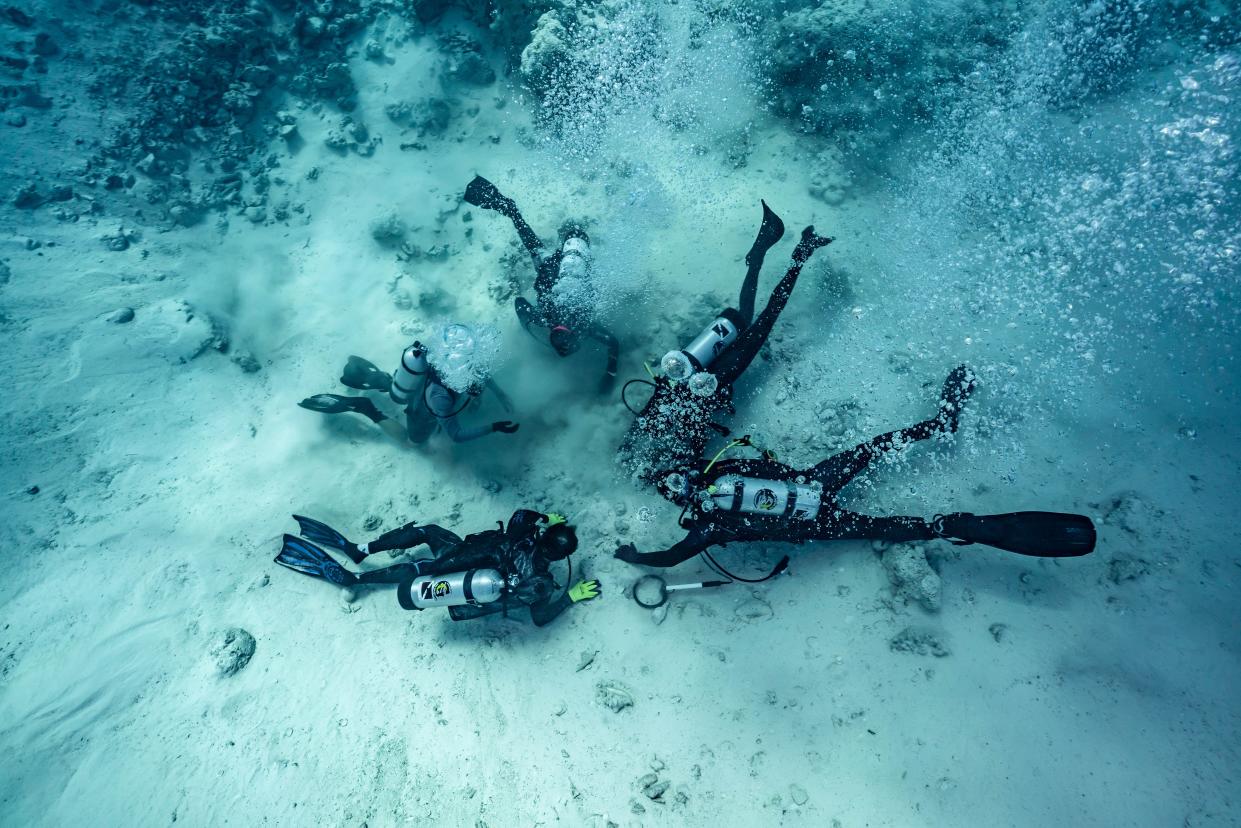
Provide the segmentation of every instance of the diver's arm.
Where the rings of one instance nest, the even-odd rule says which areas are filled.
[[[425,392],[425,399],[427,406],[443,430],[454,443],[468,442],[491,433],[495,429],[489,424],[464,428],[457,418],[460,411],[456,408],[459,395],[450,391],[437,383],[429,383]]]
[[[556,600],[545,600],[530,606],[532,620],[536,626],[543,626],[552,621],[573,604],[596,599],[602,594],[602,587],[598,579],[585,579],[566,589]]]
[[[506,412],[513,412],[512,400],[492,378],[488,378],[485,383],[486,387],[490,389],[494,394],[499,402]]]
[[[611,389],[617,376],[619,356],[619,343],[616,337],[603,326],[593,325],[585,331],[588,336],[602,343],[606,349],[606,361],[605,372],[600,384],[600,391],[605,392]]]
[[[542,627],[559,617],[562,613],[574,603],[566,591],[555,600],[545,601],[530,605],[530,611],[531,619],[535,626]]]
[[[468,428],[462,427],[456,416],[444,418],[437,418],[440,425],[454,443],[462,443],[471,441],[487,435],[494,431],[491,424],[473,426]]]
[[[638,553],[632,544],[626,544],[620,547],[613,556],[628,563],[657,567],[668,567],[675,566],[693,557],[718,542],[709,529],[695,528],[690,531],[684,539],[666,550],[648,553]]]

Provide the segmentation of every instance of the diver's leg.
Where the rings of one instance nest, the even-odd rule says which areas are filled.
[[[609,330],[598,324],[593,324],[586,329],[586,335],[604,344],[606,352],[605,371],[599,386],[600,393],[606,393],[613,387],[618,371],[619,349],[619,343],[617,339]]]
[[[939,433],[956,433],[960,412],[976,386],[976,379],[966,366],[961,365],[951,371],[941,390],[938,411],[934,417],[901,430],[888,432],[831,457],[823,461],[804,473],[807,478],[820,481],[828,492],[839,491],[872,462],[889,452],[900,449],[913,442],[928,439]]]
[[[396,421],[379,411],[371,399],[364,397],[351,397],[333,394],[319,394],[305,399],[297,404],[301,407],[326,414],[357,413],[369,419],[396,442],[404,444],[407,438],[415,442],[412,431],[407,434],[407,430]]]
[[[521,241],[531,256],[535,269],[539,269],[543,262],[542,252],[545,245],[538,236],[519,213],[515,204],[510,199],[511,210],[501,210],[502,213],[510,218],[518,234]]]
[[[391,583],[398,583],[418,577],[420,574],[418,562],[399,564],[381,569],[357,574],[357,583],[362,584]]]
[[[806,478],[819,481],[829,493],[839,491],[870,464],[887,453],[904,447],[912,442],[927,439],[944,430],[944,424],[938,419],[931,419],[900,430],[888,432],[830,457],[804,472]]]
[[[531,329],[537,327],[549,328],[545,317],[525,297],[519,296],[514,299],[515,311],[520,323],[527,332],[537,337],[538,333]]]
[[[307,398],[298,403],[299,407],[326,414],[351,413],[357,413],[368,418],[374,423],[379,424],[388,418],[380,412],[369,398],[363,397],[354,397],[325,393],[315,395]]]
[[[766,205],[765,201],[761,201],[763,212],[762,224],[754,243],[745,258],[747,270],[740,293],[738,311],[748,326],[753,320],[758,279],[767,251],[782,238],[785,229],[782,220]]]
[[[406,422],[404,432],[404,437],[414,444],[425,443],[436,428],[436,419],[420,401],[411,404],[406,407]]]
[[[820,521],[821,530],[816,540],[855,539],[882,540],[892,542],[904,542],[920,540],[930,540],[938,536],[931,524],[921,518],[905,516],[887,517],[876,517],[845,511],[837,511],[832,513],[828,521]]]
[[[424,544],[428,546],[435,557],[439,557],[448,550],[461,543],[461,538],[454,533],[435,524],[418,525],[412,522],[385,533],[369,543],[359,545],[359,550],[364,554],[371,554],[398,549],[405,549]]]
[[[755,322],[745,329],[734,343],[726,349],[712,370],[721,386],[728,385],[736,381],[751,363],[766,340],[789,299],[803,267],[815,250],[831,242],[830,238],[815,235],[812,226],[806,228],[793,255],[793,263],[773,291],[766,306]]]

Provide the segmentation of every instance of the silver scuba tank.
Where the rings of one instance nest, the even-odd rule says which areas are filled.
[[[436,576],[420,576],[411,583],[410,594],[412,602],[419,610],[465,605],[477,605],[495,602],[501,597],[505,587],[504,579],[499,571],[492,569],[474,569],[468,571]]]
[[[683,350],[670,351],[661,359],[661,368],[668,377],[675,381],[682,381],[689,378],[693,373],[705,371],[725,348],[737,339],[743,323],[738,314],[731,309],[726,309],[701,333]]]
[[[724,475],[715,481],[710,498],[715,507],[723,511],[779,516],[797,520],[814,520],[820,508],[822,499],[822,484],[816,481],[810,483],[775,481],[744,477],[737,475]]]
[[[420,387],[419,383],[429,369],[427,358],[427,349],[418,341],[416,341],[402,353],[400,364],[393,374],[389,397],[400,406],[408,405]]]
[[[583,279],[587,277],[591,259],[591,252],[589,242],[581,236],[569,236],[562,245],[559,270],[561,277],[566,277]]]

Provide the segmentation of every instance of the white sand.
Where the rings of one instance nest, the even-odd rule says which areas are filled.
[[[1010,379],[1002,369],[1021,348],[1052,347],[1060,333],[1041,321],[1012,330],[1002,307],[970,321],[936,315],[918,292],[951,292],[939,238],[921,262],[890,246],[893,203],[878,196],[837,209],[811,199],[792,154],[804,144],[755,111],[757,150],[742,170],[652,145],[633,204],[541,146],[519,145],[527,111],[505,80],[459,101],[464,114],[426,151],[399,151],[402,134],[381,112],[396,91],[427,83],[427,43],[409,43],[388,67],[357,61],[363,119],[384,141],[372,159],[322,149],[328,119],[298,114],[306,146],[278,170],[305,211],[285,224],[250,225],[243,217],[145,237],[126,252],[108,252],[97,240],[116,220],[67,224],[5,206],[0,242],[13,278],[0,289],[4,339],[3,546],[10,562],[0,588],[0,822],[7,825],[605,825],[1230,825],[1241,821],[1238,752],[1237,402],[1231,351],[1216,377],[1167,368],[1196,359],[1202,346],[1075,375],[1058,399],[1054,371],[1036,363]],[[965,360],[985,376],[956,446],[924,446],[856,491],[853,507],[878,514],[1043,509],[1086,512],[1100,525],[1099,551],[1088,558],[1045,563],[979,547],[934,546],[945,588],[939,614],[893,602],[885,573],[867,542],[793,548],[791,575],[767,584],[676,595],[661,625],[624,595],[639,571],[609,558],[620,541],[651,550],[676,539],[675,508],[620,478],[611,459],[629,417],[616,399],[591,396],[597,355],[560,362],[520,330],[509,306],[487,296],[516,240],[508,221],[458,203],[475,171],[499,183],[546,239],[565,218],[587,216],[601,261],[622,264],[654,287],[619,299],[610,317],[622,338],[624,378],[698,327],[717,303],[733,301],[765,197],[790,228],[766,262],[760,302],[784,268],[800,227],[810,223],[839,240],[806,271],[764,359],[744,378],[738,426],[755,422],[789,462],[817,463],[829,450],[811,441],[823,405],[856,400],[851,442],[926,417],[947,369]],[[565,512],[580,528],[579,569],[603,580],[605,596],[542,629],[502,618],[456,625],[439,613],[403,613],[386,587],[344,604],[334,588],[271,563],[294,512],[316,516],[361,541],[369,517],[390,528],[412,519],[477,532],[522,506]],[[388,367],[429,321],[450,317],[494,322],[505,332],[507,359],[497,378],[517,399],[521,432],[455,447],[439,436],[423,449],[396,446],[360,417],[325,418],[294,406],[301,397],[330,390],[350,353]],[[395,208],[418,245],[450,244],[446,261],[401,263],[369,238],[369,221]],[[186,362],[211,331],[179,320],[181,301],[229,325],[230,353],[253,351],[263,370],[249,375],[215,349]],[[252,661],[234,677],[217,677],[207,654],[214,633],[241,626],[258,641]],[[889,640],[907,627],[932,632],[951,652],[943,658],[890,651]],[[782,548],[729,548],[729,565],[763,571]],[[1117,557],[1149,561],[1149,575],[1113,584],[1108,564]],[[601,681],[624,685],[634,705],[615,714],[596,699]],[[1129,491],[1139,496],[1128,530],[1109,504]],[[656,803],[637,784],[652,770],[671,785]],[[848,273],[848,296],[834,295],[832,265]],[[668,576],[688,581],[706,572],[695,561]],[[129,325],[105,321],[120,307],[135,309]],[[503,418],[495,402],[465,418]]]

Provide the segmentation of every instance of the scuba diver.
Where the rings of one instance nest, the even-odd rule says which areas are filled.
[[[784,236],[784,222],[762,201],[763,219],[757,236],[745,259],[747,266],[737,309],[727,308],[683,350],[672,350],[661,359],[662,374],[648,380],[632,379],[622,388],[622,400],[635,416],[620,449],[621,461],[645,483],[657,483],[660,468],[687,467],[699,462],[711,437],[728,434],[728,429],[711,421],[720,410],[732,412],[733,385],[754,360],[788,301],[802,269],[814,251],[831,243],[833,238],[818,236],[811,225],[805,228],[794,251],[788,271],[773,290],[763,312],[753,318],[758,279],[766,252]],[[653,394],[639,412],[630,407],[624,393],[636,382],[653,386]]]
[[[1067,557],[1089,554],[1095,547],[1095,529],[1089,518],[1079,515],[1044,512],[1020,512],[996,515],[977,515],[961,512],[939,515],[929,522],[917,517],[873,517],[844,510],[838,500],[840,491],[862,471],[886,454],[941,433],[956,433],[961,408],[975,387],[975,378],[964,365],[951,371],[943,387],[937,415],[911,427],[881,435],[802,471],[780,463],[769,455],[758,459],[718,459],[730,447],[749,444],[747,437],[733,441],[700,471],[685,466],[665,472],[656,486],[663,496],[684,507],[679,523],[689,534],[669,549],[641,554],[630,543],[619,547],[614,557],[629,563],[660,567],[675,566],[702,552],[713,567],[719,567],[706,549],[736,541],[775,541],[797,543],[820,540],[863,539],[902,542],[945,538],[958,545],[980,544],[1035,557]],[[777,574],[788,564],[786,556],[767,577]]]
[[[522,326],[538,339],[536,328],[546,329],[549,343],[559,356],[567,357],[579,350],[585,338],[596,340],[606,348],[605,372],[599,387],[600,393],[609,392],[616,378],[619,353],[619,345],[615,335],[589,318],[589,309],[571,307],[557,291],[558,286],[567,285],[583,291],[587,287],[592,261],[589,238],[580,226],[569,222],[560,231],[561,247],[548,257],[544,255],[545,244],[522,217],[513,199],[503,195],[493,183],[476,175],[466,188],[463,200],[482,209],[495,211],[509,218],[532,259],[537,274],[534,284],[537,307],[521,296],[515,298],[515,309]],[[574,296],[577,303],[589,302],[587,295]]]
[[[286,534],[276,564],[344,586],[397,583],[398,604],[407,610],[447,607],[453,620],[464,620],[507,611],[515,606],[528,606],[534,625],[545,626],[573,604],[596,598],[602,593],[599,580],[581,580],[556,598],[557,585],[550,571],[550,563],[568,559],[578,546],[575,530],[561,516],[522,509],[515,512],[506,525],[462,538],[438,525],[411,523],[383,534],[367,544],[354,544],[334,529],[314,519],[295,515],[302,538]],[[350,572],[317,544],[336,550],[357,564],[377,552],[428,545],[433,557],[360,573]]]
[[[505,420],[465,427],[457,418],[487,388],[491,388],[505,409],[511,411],[511,402],[490,376],[491,363],[499,348],[499,334],[493,328],[450,323],[434,334],[428,347],[417,341],[403,352],[398,368],[390,375],[361,357],[350,356],[340,379],[343,384],[353,389],[383,392],[406,413],[404,427],[381,411],[369,397],[325,393],[314,395],[298,403],[300,407],[327,414],[356,413],[368,418],[398,442],[424,443],[438,427],[456,443],[466,442],[496,432],[511,434],[518,430],[519,424]]]

